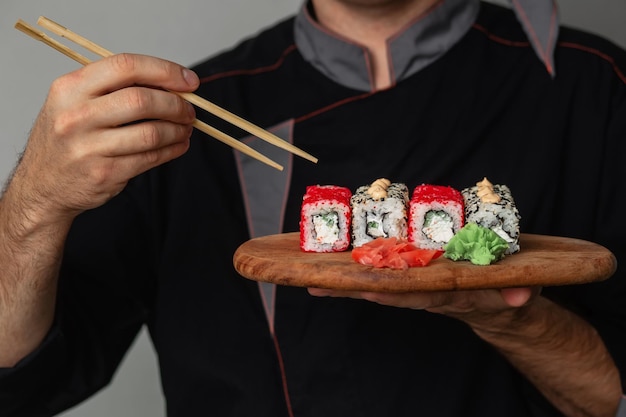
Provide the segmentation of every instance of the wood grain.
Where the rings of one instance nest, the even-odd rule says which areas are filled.
[[[363,291],[392,292],[458,290],[533,286],[552,286],[580,284],[608,279],[616,270],[617,262],[613,254],[603,246],[579,239],[529,234],[522,234],[520,240],[521,251],[491,265],[478,266],[465,261],[455,262],[442,257],[431,262],[428,266],[410,268],[406,271],[364,266],[352,260],[350,252],[332,253],[306,253],[299,249],[299,233],[295,232],[252,239],[241,245],[234,254],[233,261],[235,268],[242,276],[255,281],[269,282],[281,285]]]

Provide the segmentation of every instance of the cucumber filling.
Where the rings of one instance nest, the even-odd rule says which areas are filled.
[[[454,223],[452,217],[444,211],[440,210],[431,210],[426,213],[423,226],[422,231],[431,241],[441,243],[446,243],[454,236]]]
[[[512,243],[516,240],[510,236],[503,228],[501,225],[497,225],[499,226],[492,227],[491,229],[508,243]]]
[[[313,215],[312,219],[314,227],[315,238],[318,243],[323,244],[334,244],[339,238],[339,217],[338,212],[333,211]]]
[[[384,229],[384,222],[385,213],[381,213],[367,212],[366,222],[367,226],[366,230],[366,234],[374,238],[383,237],[387,237],[387,234]]]

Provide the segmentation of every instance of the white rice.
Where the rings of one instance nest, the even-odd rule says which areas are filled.
[[[443,201],[434,201],[427,203],[416,201],[411,201],[409,217],[411,226],[410,229],[409,240],[418,247],[424,249],[432,249],[441,250],[443,247],[464,224],[464,214],[463,207],[455,201],[447,200]],[[443,212],[449,217],[450,221],[434,227],[430,230],[425,230],[425,225],[427,214],[432,211],[437,212]]]
[[[350,243],[350,233],[349,229],[350,213],[350,207],[347,205],[336,200],[325,200],[303,205],[302,210],[302,220],[300,225],[301,233],[304,237],[301,247],[304,251],[317,252],[333,252],[346,250]],[[321,216],[325,216],[334,220],[331,225],[322,221]]]
[[[401,239],[407,239],[407,217],[408,189],[406,185],[401,183],[392,183],[387,190],[387,197],[379,199],[373,199],[367,192],[369,185],[359,187],[351,198],[352,220],[352,247],[359,247],[379,237],[395,237]]]

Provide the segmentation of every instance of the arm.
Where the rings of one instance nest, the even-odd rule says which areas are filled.
[[[195,113],[192,106],[175,95],[162,90],[193,91],[198,85],[197,76],[177,65],[150,57],[131,55],[117,55],[82,68],[55,81],[33,129],[23,156],[0,201],[0,357],[0,367],[11,367],[40,344],[50,327],[54,317],[58,271],[65,239],[74,218],[83,211],[102,205],[124,188],[129,179],[149,169],[179,156],[186,151]]]
[[[618,371],[598,334],[586,321],[529,289],[523,289],[396,294],[362,293],[345,293],[316,289],[308,289],[311,294],[321,296],[346,296],[365,299],[387,305],[426,310],[457,318],[471,326],[475,333],[502,353],[551,403],[568,417],[592,416],[597,417],[614,417],[621,397],[621,384]]]
[[[494,346],[522,373],[535,385],[552,404],[567,416],[598,416],[615,417],[622,390],[618,371],[612,359],[594,328],[575,314],[542,297],[538,297],[531,302],[516,310],[505,310],[500,316],[490,320],[479,320],[470,324],[479,336]]]
[[[11,367],[39,345],[49,330],[54,316],[56,297],[57,277],[64,240],[69,228],[68,220],[46,224],[35,218],[37,214],[29,210],[28,198],[24,197],[18,179],[5,193],[0,203],[0,227],[2,231],[2,239],[0,243],[0,264],[3,272],[0,277],[0,367]]]

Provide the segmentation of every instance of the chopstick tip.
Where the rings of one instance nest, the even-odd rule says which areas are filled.
[[[36,39],[41,40],[42,36],[42,34],[30,25],[23,20],[21,19],[17,19],[19,20],[15,23],[14,28]]]
[[[15,24],[14,27],[14,28],[18,29],[23,28],[28,28],[29,26],[24,20],[20,19],[18,19]]]
[[[67,29],[61,25],[42,15],[41,17],[40,15],[37,21],[37,24],[41,26],[41,25],[46,23],[47,22],[52,23],[57,26],[62,28]]]

